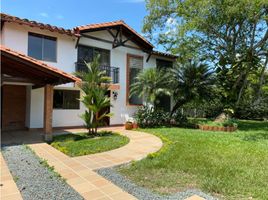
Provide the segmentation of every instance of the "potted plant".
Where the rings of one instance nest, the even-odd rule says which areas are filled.
[[[134,121],[132,124],[133,124],[133,128],[136,129],[138,128],[138,123]]]
[[[130,130],[133,129],[133,122],[129,121],[128,120],[125,124],[125,128],[126,130]]]

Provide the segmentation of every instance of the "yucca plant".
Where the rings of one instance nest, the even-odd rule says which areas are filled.
[[[82,83],[79,86],[83,93],[80,101],[85,105],[86,109],[85,113],[80,116],[84,120],[86,128],[88,129],[88,134],[96,135],[98,127],[102,124],[102,120],[107,117],[111,117],[113,115],[108,112],[100,112],[105,108],[111,106],[110,99],[106,94],[108,90],[108,85],[111,81],[111,78],[106,76],[105,71],[100,70],[99,56],[95,57],[91,63],[85,63],[87,67],[88,71],[86,72],[77,72],[75,73],[78,77],[82,79]]]

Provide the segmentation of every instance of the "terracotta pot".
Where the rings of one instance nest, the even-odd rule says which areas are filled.
[[[125,124],[125,128],[126,130],[130,130],[133,129],[133,123],[130,122],[126,122]]]
[[[133,128],[136,129],[138,128],[138,124],[137,123],[133,123]]]

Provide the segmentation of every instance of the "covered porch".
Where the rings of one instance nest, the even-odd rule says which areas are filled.
[[[32,102],[29,99],[29,94],[33,89],[44,88],[43,103],[44,101],[43,112],[43,128],[42,132],[45,140],[52,140],[52,129],[53,95],[53,86],[73,82],[79,82],[80,79],[72,75],[23,54],[0,45],[1,51],[1,126],[2,131],[6,132],[6,131],[10,132],[18,130],[27,130],[29,121],[29,107]]]

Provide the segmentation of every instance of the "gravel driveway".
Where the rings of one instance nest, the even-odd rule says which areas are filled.
[[[41,164],[41,160],[29,149],[22,145],[16,145],[12,146],[6,146],[2,147],[2,153],[10,171],[12,174],[17,186],[21,193],[24,200],[82,200],[83,198],[61,178],[57,176],[55,172]]]

